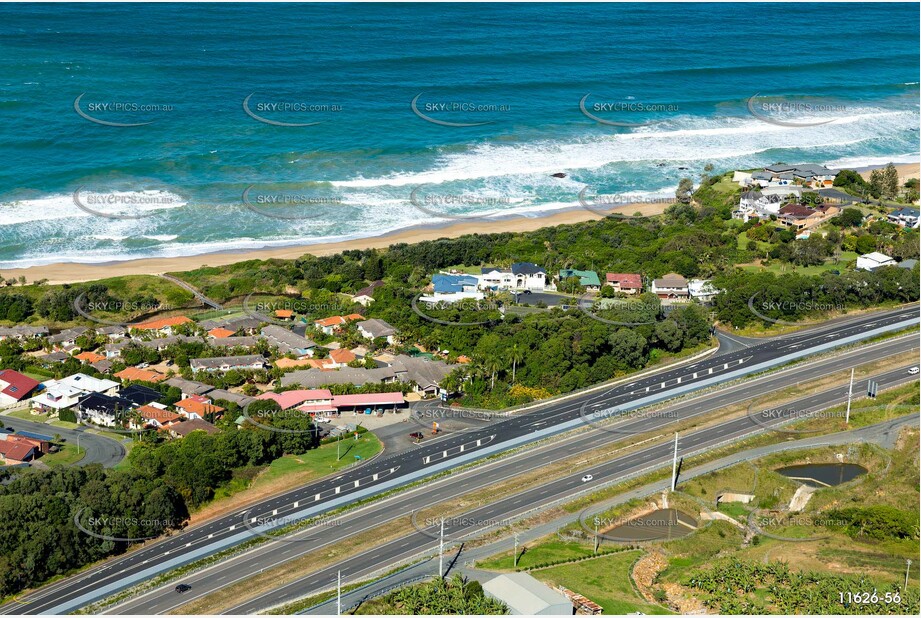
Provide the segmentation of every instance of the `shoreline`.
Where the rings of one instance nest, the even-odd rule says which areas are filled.
[[[4,278],[26,277],[29,283],[46,278],[48,284],[66,284],[92,281],[111,277],[188,271],[207,266],[213,267],[224,266],[248,260],[295,259],[304,255],[325,256],[348,250],[381,249],[397,243],[414,243],[442,238],[455,238],[468,234],[487,234],[507,232],[527,232],[542,228],[602,219],[601,215],[575,205],[570,208],[541,212],[536,215],[518,214],[501,215],[487,219],[474,219],[423,224],[403,228],[379,235],[332,242],[302,243],[279,247],[216,251],[187,256],[163,257],[150,257],[91,263],[62,262],[25,267],[3,269],[0,275]],[[638,202],[617,207],[617,211],[631,214],[638,212],[648,216],[661,214],[673,202]],[[921,177],[921,163],[901,163],[894,166],[898,169],[900,186],[908,179]],[[885,164],[853,168],[868,180],[870,170],[884,168]]]
[[[536,216],[512,215],[482,220],[470,220],[413,226],[374,236],[334,242],[295,245],[247,250],[231,250],[205,253],[189,256],[141,258],[97,263],[58,263],[18,268],[7,268],[2,271],[2,278],[25,276],[29,283],[46,278],[48,284],[60,284],[77,283],[127,275],[146,275],[194,270],[201,267],[224,266],[248,260],[295,259],[304,255],[325,256],[348,250],[382,248],[399,243],[414,243],[442,238],[455,238],[469,234],[488,234],[506,232],[527,232],[547,227],[600,220],[602,216],[582,208],[574,207]],[[632,214],[638,212],[648,216],[661,214],[669,204],[643,202],[619,206],[616,211]]]

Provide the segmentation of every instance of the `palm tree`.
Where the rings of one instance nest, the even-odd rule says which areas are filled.
[[[497,372],[501,369],[503,365],[501,360],[496,354],[491,354],[483,360],[484,368],[491,373],[491,379],[490,390],[494,390],[495,381]]]
[[[512,363],[512,383],[514,384],[516,380],[516,374],[517,364],[521,362],[524,358],[524,350],[520,347],[518,343],[515,343],[507,352],[508,361]]]

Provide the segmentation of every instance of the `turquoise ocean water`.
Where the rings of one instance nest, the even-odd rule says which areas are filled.
[[[914,161],[919,159],[919,8],[917,4],[797,4],[740,4],[210,5],[0,5],[0,269],[62,261],[97,262],[149,256],[173,256],[370,236],[400,228],[486,214],[530,216],[575,205],[583,188],[638,200],[672,194],[680,176],[697,177],[708,162],[718,170],[783,162],[821,162],[833,167]]]

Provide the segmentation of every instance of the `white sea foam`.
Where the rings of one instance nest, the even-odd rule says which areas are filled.
[[[594,170],[617,163],[660,161],[716,161],[756,156],[772,150],[838,148],[878,139],[917,125],[917,111],[882,111],[867,108],[819,126],[790,127],[769,123],[750,117],[722,117],[714,118],[682,117],[627,133],[598,138],[571,140],[545,140],[520,144],[479,144],[463,152],[443,154],[431,169],[369,178],[362,177],[333,181],[333,185],[342,188],[396,187],[521,175],[546,175],[561,171]]]
[[[144,191],[122,191],[104,192],[80,191],[76,198],[86,209],[80,208],[75,202],[74,194],[58,194],[32,199],[0,203],[0,226],[45,221],[80,219],[88,217],[99,217],[86,210],[90,210],[106,214],[137,216],[154,213],[160,210],[176,208],[186,205],[185,199],[176,194],[168,191],[154,190]]]

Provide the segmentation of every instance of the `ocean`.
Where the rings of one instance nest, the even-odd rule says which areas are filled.
[[[0,269],[59,262],[98,262],[154,256],[163,257],[360,238],[410,226],[497,216],[533,216],[579,205],[580,190],[622,196],[625,202],[671,197],[682,175],[697,179],[709,163],[716,170],[813,161],[835,167],[919,161],[919,6],[915,4],[623,4],[81,4],[0,4]]]

